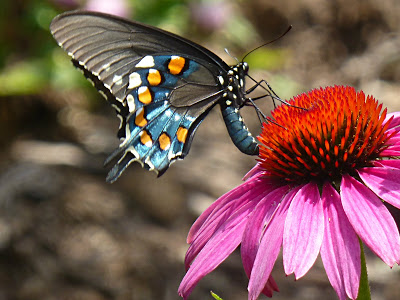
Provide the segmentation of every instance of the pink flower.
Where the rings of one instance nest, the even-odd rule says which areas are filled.
[[[259,139],[261,144],[258,164],[246,175],[244,183],[216,200],[195,222],[188,235],[189,246],[185,261],[188,270],[179,287],[179,294],[186,299],[200,279],[212,271],[240,245],[243,265],[249,280],[249,299],[257,299],[261,292],[270,297],[277,287],[270,275],[282,246],[284,270],[287,275],[294,273],[296,279],[305,275],[312,266],[320,252],[329,281],[340,299],[355,299],[358,293],[361,269],[359,239],[389,266],[400,263],[400,236],[394,220],[383,201],[400,209],[400,144],[400,112],[387,114],[372,96],[367,96],[351,87],[334,86],[316,90],[297,96],[288,102],[294,106],[282,105],[272,112],[274,122],[265,123]],[[293,106],[307,108],[302,110]]]
[[[87,10],[96,11],[110,14],[115,15],[122,17],[129,17],[131,10],[130,12],[129,2],[126,0],[112,0],[114,1],[106,0],[88,0],[85,6],[86,11]]]

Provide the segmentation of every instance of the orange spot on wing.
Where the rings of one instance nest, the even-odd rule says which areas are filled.
[[[180,74],[185,65],[186,60],[183,57],[173,56],[170,61],[168,65],[168,68],[171,74],[176,75]]]
[[[179,142],[184,143],[185,143],[187,137],[188,131],[189,130],[183,127],[179,127],[179,129],[177,131],[177,138]]]
[[[145,112],[143,108],[136,116],[135,119],[135,124],[140,127],[142,127],[146,126],[147,122],[147,120],[145,116],[144,117]]]
[[[162,133],[159,138],[159,142],[161,150],[166,150],[170,147],[171,143],[170,137],[166,133]]]
[[[161,83],[162,79],[161,75],[159,71],[154,69],[151,69],[148,74],[147,79],[150,85],[154,86],[158,86]]]
[[[145,130],[143,130],[140,135],[140,139],[141,143],[149,147],[151,147],[152,143],[152,139],[148,132]]]
[[[152,102],[152,96],[150,91],[148,87],[140,87],[138,91],[138,97],[139,101],[143,103],[144,104],[148,104]]]

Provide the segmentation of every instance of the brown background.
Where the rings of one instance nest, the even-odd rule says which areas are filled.
[[[1,96],[0,197],[0,299],[136,299],[178,299],[176,291],[184,272],[183,259],[187,248],[185,238],[192,222],[214,200],[240,183],[241,178],[254,163],[254,157],[244,157],[230,141],[218,108],[209,115],[198,130],[189,155],[184,162],[177,162],[159,179],[136,164],[131,165],[117,182],[111,185],[105,183],[106,170],[102,166],[103,159],[119,144],[115,135],[118,125],[117,118],[101,97],[79,89],[65,91],[49,88],[33,95]],[[277,1],[256,0],[252,1],[226,2],[220,14],[240,16],[252,26],[251,39],[244,44],[229,37],[228,21],[211,29],[201,25],[208,15],[194,12],[193,3],[187,4],[189,15],[197,18],[182,34],[212,49],[227,61],[235,63],[223,50],[225,46],[238,57],[260,44],[279,36],[291,23],[294,27],[285,37],[261,50],[280,53],[281,62],[274,65],[273,56],[267,54],[265,60],[272,60],[272,67],[254,67],[249,59],[252,77],[267,79],[282,98],[288,98],[316,87],[337,84],[351,85],[373,95],[387,106],[390,113],[399,110],[400,72],[400,5],[398,0],[323,0]],[[235,252],[231,257],[197,286],[190,299],[210,299],[209,290],[213,290],[226,300],[247,299],[246,287],[248,282],[242,268],[239,253]],[[292,276],[284,277],[282,259],[278,259],[273,273],[281,291],[272,299],[336,299],[336,294],[330,286],[319,257],[316,264],[304,278],[295,282]],[[368,255],[368,268],[371,281],[373,299],[400,299],[399,267],[391,269],[373,255]],[[259,133],[259,124],[252,109],[244,109],[243,115],[255,135]],[[26,9],[21,0],[10,5],[14,12]],[[266,112],[273,107],[268,99],[261,105]],[[30,39],[22,27],[18,35]],[[58,5],[58,11],[70,8]],[[15,63],[10,59],[3,67]]]

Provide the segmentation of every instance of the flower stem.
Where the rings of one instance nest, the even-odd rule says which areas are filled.
[[[360,244],[361,254],[361,274],[359,290],[357,300],[371,300],[370,286],[369,285],[367,269],[366,265],[365,254],[363,247],[363,243],[359,239]]]
[[[219,300],[224,300],[218,296],[218,295],[211,291],[210,292],[211,294],[214,299]]]

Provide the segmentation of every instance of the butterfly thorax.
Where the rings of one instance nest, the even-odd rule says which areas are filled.
[[[249,68],[248,64],[245,62],[240,62],[236,65],[231,67],[229,71],[226,74],[226,80],[221,75],[219,78],[221,85],[224,86],[224,90],[223,97],[225,101],[226,106],[233,106],[239,109],[245,105],[248,100],[245,95],[246,94],[245,85],[245,76],[247,75]]]

